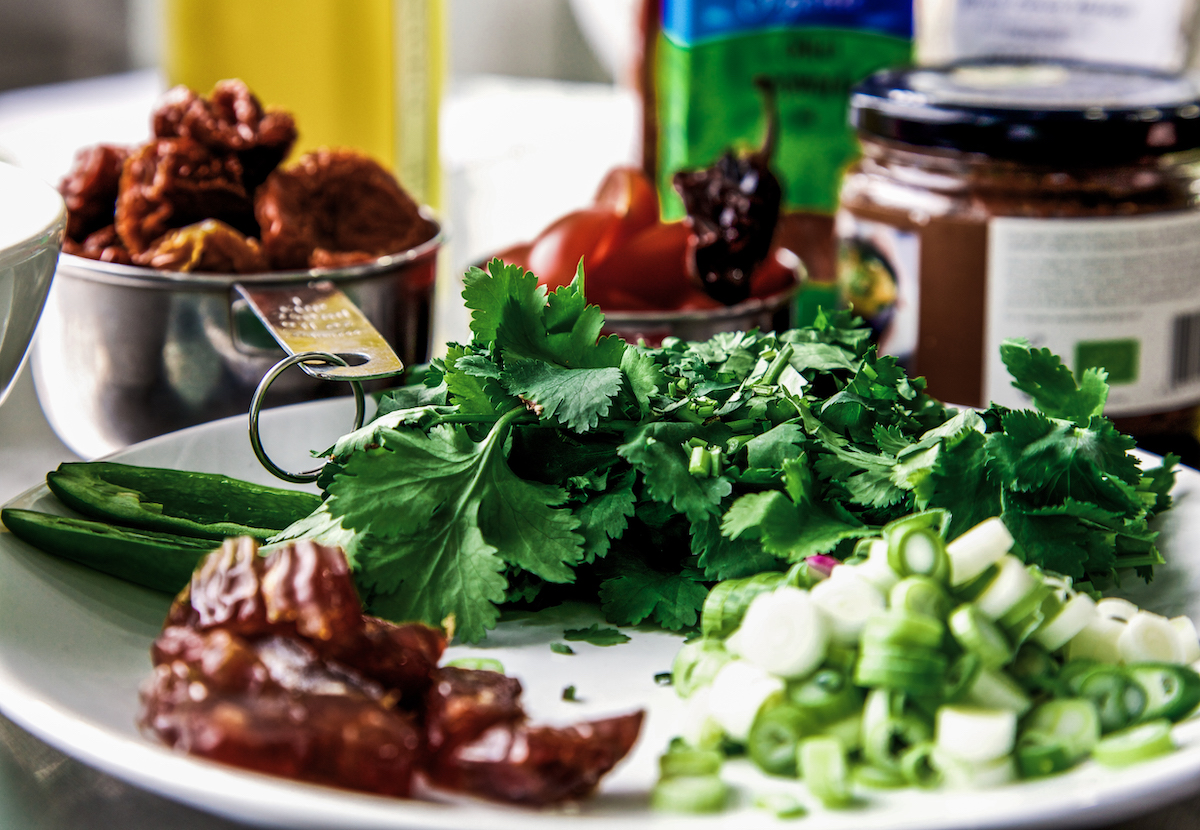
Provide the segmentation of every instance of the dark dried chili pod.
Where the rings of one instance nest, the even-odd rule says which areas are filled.
[[[690,275],[708,295],[727,305],[734,305],[750,296],[750,277],[755,267],[767,257],[783,197],[781,184],[769,167],[778,131],[778,118],[772,84],[761,79],[755,83],[763,95],[767,116],[767,130],[762,147],[756,152],[740,156],[729,149],[710,167],[701,170],[678,172],[672,181],[684,204],[690,229],[687,262]]]

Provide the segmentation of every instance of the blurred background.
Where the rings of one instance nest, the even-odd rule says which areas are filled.
[[[91,77],[159,65],[161,10],[159,0],[0,0],[0,90]],[[449,0],[450,75],[457,76],[482,73],[603,83],[614,80],[614,70],[588,46],[568,0]],[[612,0],[613,4],[631,6],[626,0]]]

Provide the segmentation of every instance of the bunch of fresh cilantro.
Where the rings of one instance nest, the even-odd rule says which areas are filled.
[[[1146,520],[1168,506],[1174,460],[1145,472],[1128,452],[1135,443],[1100,415],[1108,392],[1103,371],[1088,370],[1079,381],[1050,352],[1008,341],[1002,355],[1017,384],[1041,410],[952,410],[925,394],[923,380],[908,378],[894,358],[877,356],[868,329],[844,312],[823,313],[811,327],[776,333],[724,333],[698,344],[669,340],[655,349],[600,335],[604,316],[585,301],[582,277],[548,295],[530,272],[495,261],[465,274],[463,297],[472,314],[472,342],[451,345],[419,384],[390,393],[373,423],[338,440],[320,481],[327,497],[317,512],[284,533],[343,545],[353,565],[361,593],[372,612],[393,619],[438,622],[453,614],[460,638],[477,642],[496,622],[505,604],[535,605],[573,598],[597,599],[610,623],[654,623],[673,630],[691,629],[712,582],[786,567],[816,553],[850,554],[857,539],[914,510],[939,506],[952,512],[951,538],[983,519],[1001,513],[1026,560],[1084,581],[1109,580],[1130,567],[1146,578],[1161,559]]]

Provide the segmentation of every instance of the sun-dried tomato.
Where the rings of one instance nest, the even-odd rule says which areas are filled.
[[[540,805],[581,798],[589,794],[606,773],[629,752],[637,738],[644,715],[640,711],[633,714],[560,728],[530,726],[523,723],[494,726],[474,741],[458,747],[431,772],[432,781],[439,786],[512,803]]]
[[[691,277],[713,298],[727,305],[738,303],[750,296],[750,279],[755,267],[767,257],[782,201],[782,188],[769,166],[778,131],[778,120],[773,89],[767,82],[759,82],[767,110],[768,126],[762,149],[746,155],[725,152],[710,168],[675,174],[673,182],[683,201],[692,233],[688,248],[688,266]]]
[[[184,272],[238,273],[242,274],[263,272],[270,268],[257,240],[247,237],[223,222],[210,219],[168,232],[157,240],[152,247],[135,258],[136,264],[149,266],[157,269]]]
[[[262,244],[274,269],[293,269],[361,262],[408,249],[434,236],[434,225],[420,215],[418,204],[403,190],[389,172],[372,159],[352,151],[324,149],[301,157],[293,166],[273,172],[255,196],[255,214],[262,231]]]
[[[90,234],[81,243],[66,237],[63,243],[63,251],[69,254],[96,260],[125,264],[132,264],[132,259],[116,231],[115,226],[108,225]]]
[[[111,145],[100,144],[78,151],[71,168],[58,186],[68,211],[66,235],[70,240],[81,243],[91,234],[113,223],[119,183],[123,165],[129,154],[128,149]]]
[[[297,131],[292,114],[276,109],[265,110],[258,99],[240,79],[218,81],[209,97],[204,98],[185,86],[177,86],[167,92],[151,117],[156,138],[187,137],[197,141],[216,153],[236,153],[243,168],[243,182],[248,192],[252,193],[289,153],[297,137]]]
[[[215,155],[202,145],[187,138],[156,139],[136,150],[126,162],[121,177],[115,222],[118,233],[133,257],[143,253],[168,231],[212,218],[225,222],[248,236],[257,236],[257,227],[253,219],[251,203],[241,182],[241,165],[234,155]]]

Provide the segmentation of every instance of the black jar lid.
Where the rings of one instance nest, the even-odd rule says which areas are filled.
[[[940,67],[887,70],[874,74],[854,88],[851,98],[851,122],[863,135],[925,147],[946,149],[1035,164],[1078,166],[1114,165],[1200,147],[1200,91],[1194,79],[1113,68],[1040,62],[985,62]]]

